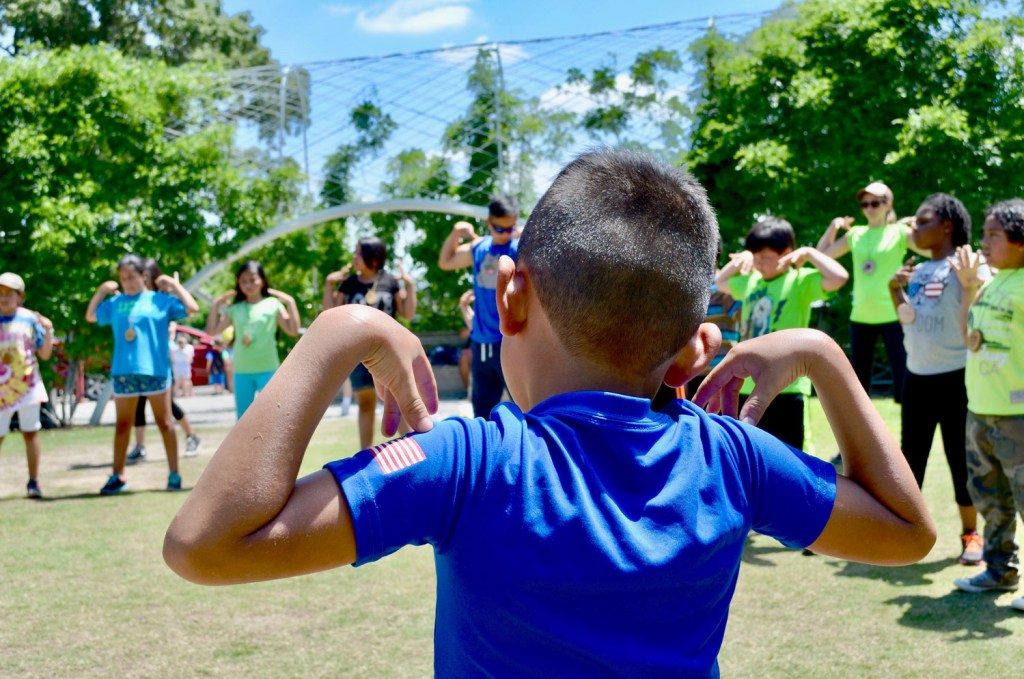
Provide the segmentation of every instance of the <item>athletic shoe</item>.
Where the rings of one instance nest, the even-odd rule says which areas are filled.
[[[122,475],[112,474],[109,478],[104,487],[99,491],[101,495],[115,495],[127,490],[128,485],[124,476]]]
[[[964,533],[960,537],[962,544],[962,552],[959,558],[959,563],[967,565],[977,565],[983,560],[984,540],[977,532],[972,530]]]
[[[197,452],[200,445],[200,440],[195,434],[186,436],[186,444],[185,457],[193,457],[197,456]]]
[[[147,454],[145,447],[140,445],[136,445],[126,458],[126,465],[133,465],[140,461],[144,460],[146,458]]]
[[[38,484],[35,479],[29,479],[26,488],[26,497],[36,499],[42,498],[42,494]]]
[[[1000,576],[988,570],[969,578],[958,578],[953,581],[956,587],[963,591],[973,593],[980,593],[990,591],[1012,591],[1018,589],[1019,581],[1017,574]]]
[[[182,491],[182,480],[180,474],[177,472],[170,472],[168,479],[166,490],[169,491]]]
[[[1015,609],[1022,611],[1024,611],[1024,597],[1019,597],[1010,602],[1010,606]]]

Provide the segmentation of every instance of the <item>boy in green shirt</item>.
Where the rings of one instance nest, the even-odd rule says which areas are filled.
[[[982,251],[989,266],[999,271],[983,285],[978,274],[981,259],[966,245],[958,248],[952,262],[963,289],[964,310],[962,324],[968,349],[966,381],[968,399],[967,442],[968,489],[975,506],[985,520],[983,558],[987,569],[969,578],[958,578],[953,582],[960,590],[973,593],[1016,590],[1019,586],[1019,547],[1015,538],[1017,513],[1024,515],[1024,320],[1024,200],[1012,199],[994,205],[987,210],[983,228]],[[1024,611],[1024,596],[1011,601],[1011,607]]]
[[[850,277],[845,268],[832,258],[811,247],[795,248],[795,232],[787,220],[777,217],[767,217],[754,224],[748,232],[742,252],[730,255],[730,263],[721,269],[716,278],[716,286],[743,303],[740,331],[741,341],[784,329],[809,327],[811,305],[844,285]],[[777,395],[758,425],[795,448],[804,449],[804,400],[811,392],[810,380],[802,376]],[[753,390],[753,381],[748,379],[739,392],[747,397]],[[813,268],[802,267],[808,261]]]

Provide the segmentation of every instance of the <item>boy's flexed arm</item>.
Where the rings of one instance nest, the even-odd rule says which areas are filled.
[[[355,562],[356,550],[348,507],[331,473],[320,471],[295,482],[310,437],[346,376],[361,361],[371,372],[386,405],[381,428],[387,436],[396,432],[401,414],[416,431],[429,431],[437,404],[436,385],[420,340],[387,315],[364,305],[346,305],[321,313],[275,374],[265,389],[226,438],[165,534],[164,557],[169,566],[182,577],[203,584],[226,584],[270,579],[312,572]]]
[[[838,261],[818,250],[810,247],[801,247],[782,256],[779,261],[779,266],[787,266],[791,265],[798,268],[808,261],[822,274],[822,289],[826,292],[831,292],[840,288],[849,280],[849,273]]]
[[[753,376],[756,385],[739,416],[749,422],[757,422],[774,396],[799,376],[808,375],[813,382],[838,443],[844,461],[845,473],[837,477],[837,492],[833,511],[823,531],[811,547],[814,551],[847,559],[883,565],[901,565],[916,562],[928,553],[935,541],[935,528],[912,473],[896,441],[860,385],[844,353],[830,337],[813,329],[783,330],[738,344],[706,379],[694,397],[694,403],[708,403],[710,411],[721,406],[726,415],[736,414],[736,396],[743,376]]]

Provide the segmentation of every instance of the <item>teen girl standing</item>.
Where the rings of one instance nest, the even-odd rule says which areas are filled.
[[[325,277],[323,303],[324,310],[345,304],[362,304],[376,308],[393,317],[400,316],[410,321],[415,313],[417,302],[414,282],[399,262],[399,274],[397,278],[383,269],[387,256],[387,246],[380,238],[368,237],[359,240],[350,264]],[[372,445],[377,398],[372,377],[363,365],[359,364],[350,376],[355,397],[359,407],[358,422],[361,448],[366,449]]]
[[[291,336],[298,336],[300,327],[299,314],[294,298],[287,294],[271,288],[261,264],[253,259],[242,264],[237,273],[235,289],[221,295],[214,300],[208,317],[206,329],[207,334],[217,336],[229,327],[234,327],[234,388],[237,418],[241,417],[251,404],[257,392],[264,388],[280,363],[276,341],[276,332],[278,328]],[[223,308],[230,301],[230,306]]]
[[[181,479],[178,469],[177,442],[170,413],[169,322],[190,316],[199,309],[191,294],[174,278],[162,274],[154,281],[157,291],[147,289],[144,260],[136,255],[128,255],[119,260],[117,268],[122,294],[118,294],[119,282],[107,281],[101,284],[90,301],[86,313],[86,321],[111,326],[114,339],[114,354],[111,372],[115,399],[116,421],[112,475],[99,493],[106,495],[118,494],[128,488],[124,473],[128,444],[139,398],[147,395],[165,447],[169,469],[167,490],[181,490]]]

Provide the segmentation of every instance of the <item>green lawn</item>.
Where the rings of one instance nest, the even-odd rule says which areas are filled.
[[[433,564],[429,548],[407,549],[372,566],[271,583],[224,588],[202,588],[180,580],[164,566],[159,552],[164,528],[185,496],[162,491],[167,472],[155,431],[150,432],[151,461],[129,468],[130,495],[108,498],[95,496],[109,472],[111,428],[45,432],[42,482],[47,501],[22,500],[26,468],[20,435],[6,439],[0,462],[0,676],[104,676],[390,677],[429,676],[432,662]],[[746,553],[720,663],[724,676],[803,677],[1006,676],[1018,675],[1024,639],[1024,615],[1007,608],[1012,595],[984,596],[955,593],[951,579],[974,571],[957,564],[959,528],[944,459],[937,443],[924,490],[941,532],[935,550],[919,565],[896,569],[875,568],[786,550],[770,539],[756,535]],[[305,466],[308,471],[356,447],[354,422],[328,422],[317,432]],[[182,460],[186,487],[194,482],[225,429],[199,430],[205,444],[198,458]],[[815,450],[825,458],[836,450],[820,410],[812,411]],[[896,424],[896,410],[889,401],[876,401],[888,421]]]

